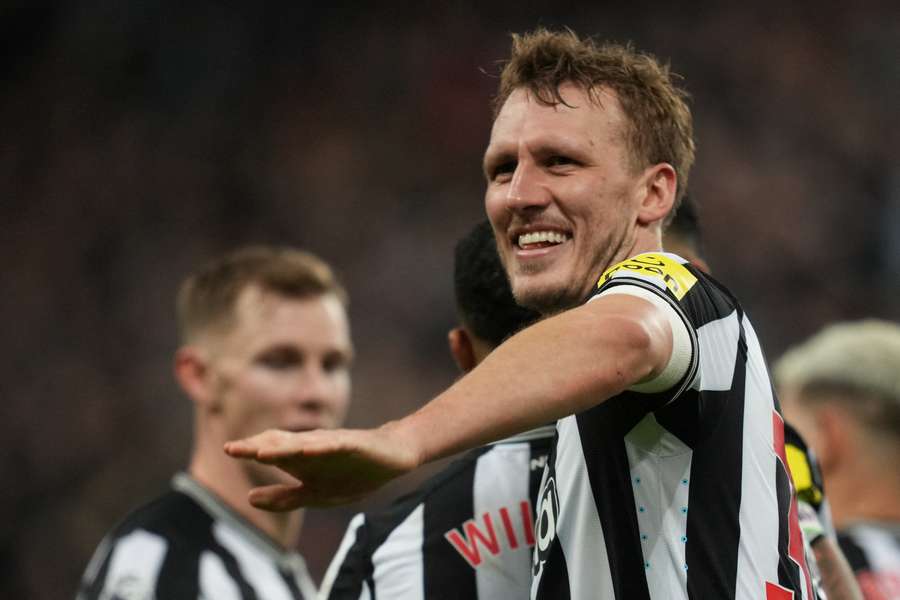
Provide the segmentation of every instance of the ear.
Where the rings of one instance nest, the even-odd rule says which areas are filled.
[[[638,224],[648,226],[657,222],[661,224],[663,219],[669,214],[674,203],[677,184],[677,176],[673,167],[667,163],[660,163],[647,169],[643,174],[638,192],[641,198],[638,208]]]
[[[467,332],[461,327],[456,327],[448,332],[448,343],[451,354],[460,370],[465,373],[473,369],[477,363],[473,346],[472,341]]]
[[[196,405],[214,408],[215,398],[208,359],[200,348],[193,346],[183,346],[176,351],[173,367],[175,377],[182,389]]]
[[[817,433],[819,437],[819,443],[817,449],[818,459],[824,475],[835,472],[845,460],[849,459],[848,452],[852,453],[854,444],[851,439],[852,435],[848,427],[854,420],[832,405],[824,405],[819,408],[816,414]]]

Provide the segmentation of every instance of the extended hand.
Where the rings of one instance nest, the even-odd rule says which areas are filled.
[[[295,485],[273,485],[255,488],[249,493],[249,501],[253,506],[270,511],[288,511],[304,506],[322,507],[354,502],[393,479],[417,466],[417,457],[387,425],[375,430],[320,430],[298,433],[270,430],[245,439],[226,443],[225,452],[234,458],[249,459],[275,466],[299,480]]]

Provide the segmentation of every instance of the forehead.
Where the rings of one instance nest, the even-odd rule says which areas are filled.
[[[330,293],[304,298],[293,298],[252,286],[241,292],[235,306],[234,321],[230,336],[240,343],[252,345],[268,343],[285,342],[304,344],[349,344],[349,323],[344,306],[335,294]]]
[[[607,88],[597,88],[591,95],[579,86],[567,83],[560,86],[560,94],[566,104],[547,105],[541,102],[527,89],[519,88],[513,91],[502,106],[493,125],[488,153],[498,146],[512,144],[527,144],[546,139],[555,139],[594,146],[621,141],[626,120],[615,92]]]

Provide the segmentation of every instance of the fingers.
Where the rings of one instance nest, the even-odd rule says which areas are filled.
[[[260,460],[265,456],[294,454],[300,452],[303,446],[302,436],[307,435],[302,433],[293,433],[277,430],[269,430],[244,439],[227,442],[224,446],[224,451],[230,456],[236,458],[255,459]]]
[[[274,512],[284,512],[296,509],[303,505],[303,486],[301,482],[295,485],[279,484],[254,488],[249,492],[248,497],[250,504],[257,508]]]

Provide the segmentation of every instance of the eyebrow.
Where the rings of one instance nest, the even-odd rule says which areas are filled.
[[[561,154],[586,159],[590,148],[594,147],[594,143],[590,138],[586,138],[587,146],[582,142],[574,142],[570,136],[552,135],[543,136],[536,144],[529,148],[531,154],[539,157],[556,154]],[[514,150],[509,150],[506,143],[502,143],[489,145],[485,152],[482,164],[483,171],[487,176],[491,167],[509,160],[518,160],[518,147]]]

